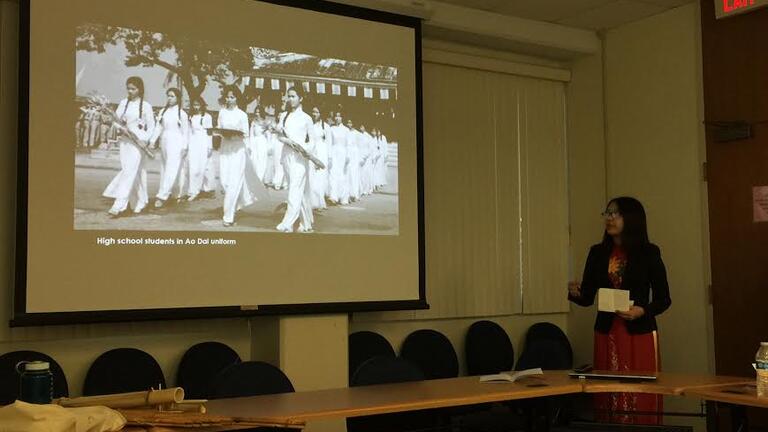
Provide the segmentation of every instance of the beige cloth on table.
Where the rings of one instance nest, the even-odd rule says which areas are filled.
[[[126,425],[126,419],[118,412],[103,406],[73,408],[65,408],[61,406],[52,404],[44,405],[32,404],[16,400],[13,404],[0,408],[0,432],[108,432],[121,430]]]

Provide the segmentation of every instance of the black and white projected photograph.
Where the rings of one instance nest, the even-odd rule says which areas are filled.
[[[75,42],[74,152],[74,226],[75,230],[228,231],[342,234],[398,235],[398,137],[392,124],[398,121],[398,67],[362,62],[353,59],[321,57],[306,53],[278,51],[252,41],[250,46],[228,46],[187,37],[173,37],[157,29],[129,28],[96,23],[78,25]]]
[[[221,316],[426,308],[425,280],[420,20],[416,18],[317,0],[68,0],[64,9],[58,0],[24,0],[20,13],[20,61],[19,190],[15,316],[17,322],[87,322],[142,318]]]

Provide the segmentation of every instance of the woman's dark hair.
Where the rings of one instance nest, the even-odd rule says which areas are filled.
[[[141,119],[143,116],[143,111],[144,93],[145,89],[143,79],[137,76],[132,76],[126,79],[126,86],[131,85],[135,86],[138,89],[140,97],[139,112],[139,118]],[[127,110],[128,104],[127,102],[121,115],[121,116],[125,116]]]
[[[171,93],[175,96],[177,101],[176,105],[178,108],[177,114],[178,118],[177,120],[180,127],[181,124],[181,117],[180,115],[182,110],[181,106],[182,100],[181,102],[182,93],[178,88],[172,87],[166,91],[166,94]],[[167,102],[165,106],[159,115],[161,122],[163,116],[166,111],[170,107]]]
[[[609,201],[608,206],[614,203],[623,219],[624,225],[621,235],[622,246],[630,253],[634,250],[649,243],[646,215],[643,205],[637,199],[630,197],[618,197]],[[613,247],[613,238],[605,231],[603,238],[603,245],[609,247]]]
[[[304,93],[302,88],[300,87],[295,86],[291,87],[286,90],[286,94],[291,91],[294,91],[300,99],[303,99],[304,97]]]
[[[239,105],[241,105],[243,97],[242,93],[239,88],[235,85],[228,85],[223,88],[222,96],[223,94],[223,99],[226,103],[226,96],[231,92],[234,96],[236,100],[236,104],[239,108],[243,108]]]
[[[191,101],[190,106],[191,110],[194,110],[194,104],[197,103],[201,106],[199,111],[200,117],[200,125],[202,126],[203,122],[203,118],[207,111],[207,105],[203,98],[202,97],[198,97]],[[191,120],[192,116],[189,116],[190,120]]]

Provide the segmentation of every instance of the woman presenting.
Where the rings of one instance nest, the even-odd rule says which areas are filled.
[[[610,201],[603,215],[605,222],[605,230],[602,242],[591,247],[586,263],[582,282],[569,284],[569,300],[581,306],[592,306],[599,288],[610,288],[628,290],[633,304],[628,311],[598,312],[595,325],[594,354],[594,365],[596,370],[627,371],[660,371],[660,363],[656,316],[668,309],[671,303],[665,267],[658,247],[650,242],[647,231],[646,215],[642,204],[634,198],[620,197]],[[630,393],[606,393],[595,395],[596,417],[601,420],[620,423],[661,424],[662,397],[658,395]],[[660,414],[656,415],[628,415],[633,411]]]

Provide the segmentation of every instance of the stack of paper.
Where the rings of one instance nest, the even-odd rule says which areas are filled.
[[[598,310],[605,312],[628,311],[634,302],[629,299],[629,291],[625,290],[606,288],[600,288],[598,291]]]

